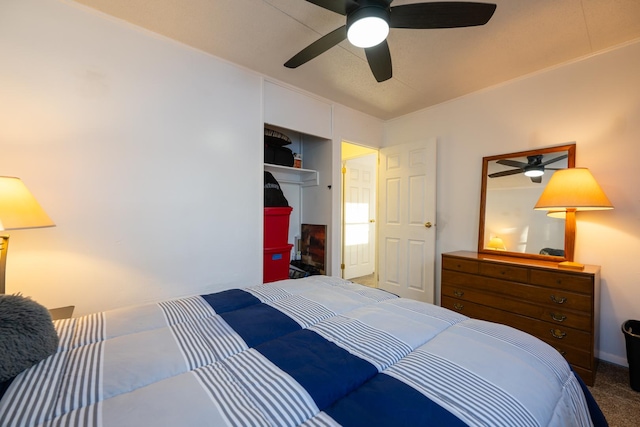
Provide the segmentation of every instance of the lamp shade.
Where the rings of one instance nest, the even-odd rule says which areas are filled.
[[[496,236],[496,237],[491,238],[487,245],[488,248],[493,250],[506,251],[506,247],[503,240],[500,238]]]
[[[557,213],[569,210],[581,211],[596,210],[606,210],[613,209],[613,206],[596,181],[590,172],[587,168],[570,168],[556,171],[552,176],[535,206],[534,209],[539,210],[548,210]]]
[[[47,227],[56,226],[39,204],[31,193],[19,178],[0,176],[0,230],[7,230],[33,228]]]

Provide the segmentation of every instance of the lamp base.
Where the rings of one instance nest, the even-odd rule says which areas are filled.
[[[557,266],[558,268],[563,269],[567,269],[580,271],[584,270],[584,265],[576,262],[568,261],[563,261],[565,262],[560,262]]]

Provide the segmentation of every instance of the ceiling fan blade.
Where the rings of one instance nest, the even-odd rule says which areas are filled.
[[[406,28],[419,29],[448,28],[477,26],[486,24],[493,15],[496,8],[496,4],[466,2],[434,2],[430,3],[419,3],[396,6],[390,8],[390,19],[389,24],[391,28]]]
[[[524,172],[524,170],[522,169],[512,169],[514,170],[510,170],[493,173],[488,175],[488,177],[493,178],[506,176],[518,174]]]
[[[529,164],[521,162],[505,159],[501,160],[498,160],[496,163],[503,165],[519,168],[524,168],[528,166],[529,166]]]
[[[538,176],[536,177],[530,177],[531,181],[534,183],[541,183],[542,181],[542,176]]]
[[[387,41],[385,40],[374,47],[366,48],[365,52],[369,65],[374,76],[378,82],[386,81],[392,77],[392,66],[390,52]]]
[[[540,164],[540,166],[544,166],[558,161],[563,159],[568,158],[568,155],[563,155],[561,156],[560,156],[550,160],[548,160]]]
[[[309,2],[326,9],[346,16],[349,11],[358,6],[357,2],[353,0],[306,0]]]
[[[285,67],[290,68],[295,68],[313,59],[341,42],[347,38],[347,33],[346,26],[343,26],[325,35],[301,51],[284,64]]]

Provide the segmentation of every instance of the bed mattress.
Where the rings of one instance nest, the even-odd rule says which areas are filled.
[[[592,426],[589,406],[579,380],[559,352],[532,336],[503,325],[471,319],[438,306],[401,298],[383,291],[322,275],[114,310],[54,322],[60,338],[58,352],[17,376],[0,402],[0,426],[310,426],[355,425]]]

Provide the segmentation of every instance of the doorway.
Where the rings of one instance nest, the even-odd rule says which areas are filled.
[[[346,279],[372,287],[377,287],[376,260],[376,231],[378,150],[351,143],[342,142],[342,262],[341,276]]]
[[[433,303],[435,298],[436,154],[437,138],[426,138],[421,140],[375,149],[349,143],[342,142],[342,246],[341,277],[361,284],[386,290],[399,296]]]

